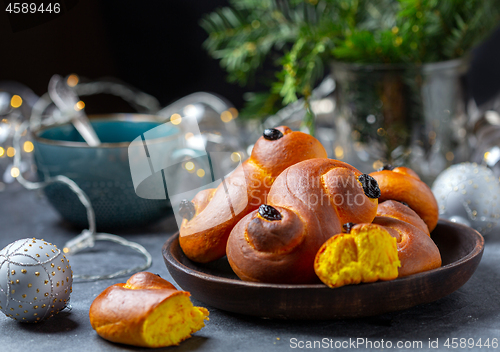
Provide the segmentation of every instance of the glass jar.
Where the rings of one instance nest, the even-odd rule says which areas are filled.
[[[424,181],[430,184],[440,172],[452,164],[466,160],[469,154],[467,140],[463,77],[467,67],[466,60],[459,59],[443,62],[419,65],[393,64],[352,64],[336,62],[332,64],[332,74],[336,82],[336,101],[334,158],[348,162],[365,173],[371,172],[387,164],[410,167],[418,173]]]

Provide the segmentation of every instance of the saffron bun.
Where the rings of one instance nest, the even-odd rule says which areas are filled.
[[[192,201],[186,200],[181,203],[180,213],[184,218],[181,225],[179,239],[181,248],[187,257],[196,262],[205,263],[221,258],[226,254],[226,246],[229,235],[234,226],[245,216],[266,202],[266,196],[275,180],[286,168],[304,160],[316,158],[326,158],[327,154],[324,148],[318,140],[308,134],[293,131],[287,127],[283,126],[265,130],[263,136],[256,141],[250,157],[243,163],[215,189],[201,191]]]
[[[376,216],[379,192],[376,181],[368,175],[362,173],[352,166],[340,161],[329,159],[313,159],[300,162],[290,167],[278,176],[271,188],[266,203],[243,218],[232,230],[227,243],[227,258],[236,275],[246,281],[274,283],[301,284],[319,282],[314,270],[314,261],[316,254],[325,241],[342,231],[342,225],[347,222],[370,223]]]
[[[381,226],[374,224],[355,225],[350,232],[336,235],[331,238],[322,245],[315,258],[314,267],[316,273],[323,283],[332,288],[353,284],[374,282],[380,280],[391,280],[398,277],[398,268],[400,264],[398,257],[397,241]]]
[[[387,200],[394,200],[405,203],[420,216],[427,226],[430,233],[437,225],[439,214],[438,204],[431,190],[419,177],[414,171],[406,167],[394,167],[388,165],[378,171],[369,174],[377,180],[381,193],[380,202]]]
[[[419,216],[407,206],[397,201],[389,200],[378,204],[377,215],[371,224],[346,224],[345,229],[348,233],[338,234],[326,241],[316,255],[314,266],[316,274],[327,285],[333,288],[345,285],[372,282],[379,280],[390,280],[430,270],[441,266],[441,257],[437,247],[430,237],[427,226]]]
[[[389,200],[381,203],[378,208],[377,215],[372,223],[382,226],[397,240],[398,256],[401,263],[399,270],[399,277],[402,277],[426,271],[440,267],[442,263],[441,256],[438,248],[425,229],[423,222],[413,210],[406,206],[396,201]]]
[[[134,275],[125,283],[120,283],[110,286],[97,296],[90,307],[89,316],[91,325],[98,335],[105,339],[113,342],[143,347],[164,347],[178,344],[189,337],[204,326],[204,321],[208,319],[209,312],[205,308],[193,306],[189,298],[190,294],[184,291],[180,291],[167,281],[154,274],[146,272],[141,272]]]
[[[389,217],[397,219],[408,223],[416,227],[420,230],[425,233],[430,237],[430,233],[426,223],[420,218],[416,212],[409,207],[400,202],[392,200],[388,200],[379,203],[377,210],[377,216]]]

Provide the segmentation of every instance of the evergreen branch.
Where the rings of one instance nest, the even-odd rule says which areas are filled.
[[[323,74],[324,66],[332,60],[361,63],[421,63],[452,59],[464,55],[488,35],[500,22],[500,0],[376,0],[230,0],[231,6],[216,10],[202,19],[201,25],[210,35],[203,45],[211,56],[220,60],[220,64],[228,73],[229,80],[245,85],[259,73],[261,77],[274,77],[269,94],[253,94],[247,110],[256,115],[272,113],[282,106],[304,97],[306,102],[313,87]],[[273,60],[275,71],[262,73],[262,66],[277,54],[278,58]]]

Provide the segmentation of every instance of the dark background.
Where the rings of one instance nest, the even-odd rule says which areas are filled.
[[[141,1],[106,0],[61,0],[66,6],[64,14],[47,22],[26,29],[12,28],[13,21],[5,11],[7,1],[0,1],[0,80],[14,80],[29,86],[39,95],[46,92],[50,76],[56,73],[63,75],[75,73],[88,78],[114,77],[156,97],[163,107],[176,99],[196,91],[210,91],[224,96],[240,108],[243,103],[242,95],[247,90],[255,90],[263,87],[243,88],[225,81],[225,73],[220,67],[218,61],[209,57],[202,45],[207,35],[198,23],[202,15],[228,3],[223,0]],[[470,71],[467,77],[471,93],[480,104],[493,97],[500,89],[500,30],[497,30],[483,45],[475,50]],[[108,98],[95,105],[86,103],[87,112],[116,112],[131,109],[114,98]],[[27,22],[27,16],[20,19]]]

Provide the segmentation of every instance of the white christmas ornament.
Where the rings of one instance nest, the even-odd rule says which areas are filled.
[[[57,313],[67,305],[72,289],[73,274],[69,262],[61,251],[54,245],[43,240],[34,239],[22,239],[10,244],[0,251],[0,310],[9,317],[18,321],[29,322],[37,322],[50,317]]]
[[[432,187],[433,192],[439,205],[439,213],[441,217],[470,226],[484,235],[492,229],[500,219],[500,186],[499,181],[490,168],[473,163],[463,163],[454,165],[442,172],[435,181]]]

